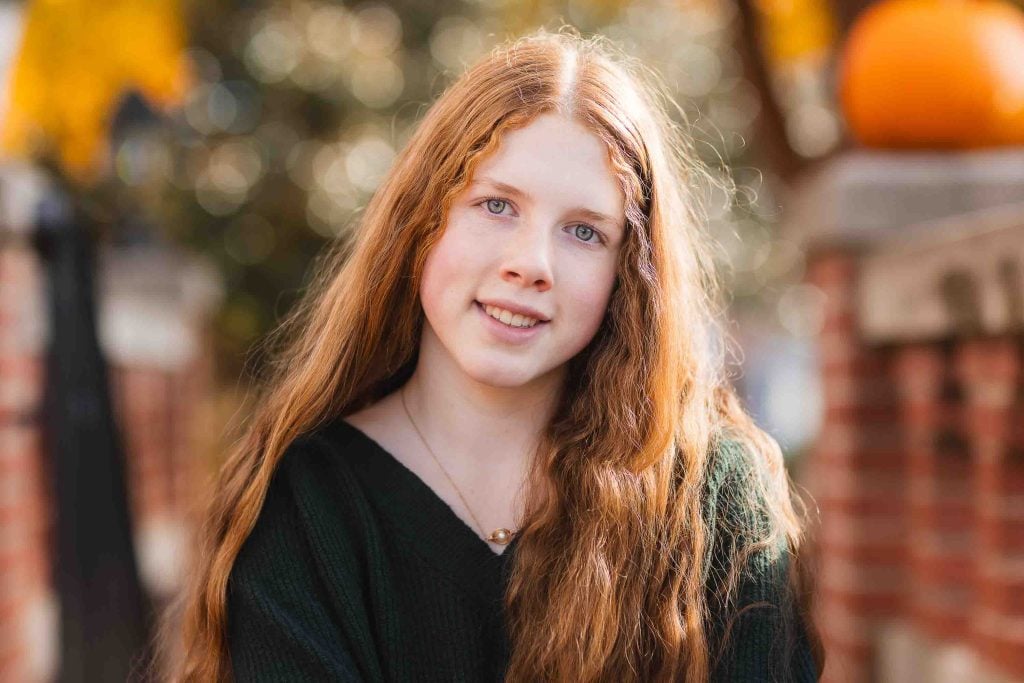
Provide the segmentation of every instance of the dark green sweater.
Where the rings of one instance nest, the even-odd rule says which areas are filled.
[[[296,440],[286,451],[276,471],[256,525],[237,558],[228,583],[228,643],[236,681],[501,681],[508,662],[508,636],[503,620],[502,598],[515,540],[499,555],[415,474],[360,430],[338,419]],[[734,644],[715,672],[715,680],[767,681],[774,664],[770,649],[777,639],[777,619],[761,608],[738,622]],[[794,656],[795,680],[816,681],[815,668],[803,639]],[[772,599],[774,587],[764,580],[745,589],[746,596]]]

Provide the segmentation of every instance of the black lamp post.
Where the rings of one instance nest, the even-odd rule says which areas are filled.
[[[125,681],[147,662],[151,608],[139,581],[127,502],[124,451],[111,406],[107,365],[99,347],[96,324],[93,245],[88,226],[65,191],[55,190],[39,206],[35,243],[46,266],[49,294],[50,339],[47,359],[44,407],[44,449],[48,457],[55,505],[54,550],[54,578],[60,604],[60,666],[57,680],[62,682]]]

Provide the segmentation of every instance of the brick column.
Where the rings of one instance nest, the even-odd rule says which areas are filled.
[[[176,510],[185,525],[184,533],[190,533],[194,515],[200,513],[203,499],[200,495],[208,481],[210,453],[215,453],[218,462],[221,455],[220,443],[224,425],[214,409],[215,383],[214,353],[211,333],[201,328],[195,331],[201,350],[176,376],[171,407],[175,415],[174,422],[176,426],[172,438],[173,483],[172,494]]]
[[[135,530],[141,574],[152,596],[158,600],[168,598],[179,585],[189,538],[188,520],[199,485],[202,460],[197,453],[196,423],[201,422],[200,411],[210,390],[212,363],[209,357],[194,357],[180,367],[164,368],[142,365],[119,365],[112,368],[111,381],[115,406],[125,445],[129,500]]]
[[[968,391],[969,409],[967,426],[975,458],[974,506],[977,522],[976,600],[970,613],[970,632],[972,644],[981,655],[1010,675],[1024,680],[1024,447],[1024,383],[1021,376],[1022,344],[1020,338],[1002,337],[972,341],[965,344],[962,371]]]
[[[967,633],[967,606],[971,604],[973,546],[972,465],[964,428],[964,392],[958,367],[963,350],[960,345],[947,342],[930,346],[916,346],[907,350],[904,384],[920,383],[917,394],[907,406],[908,448],[911,475],[909,544],[911,583],[909,612],[913,622],[920,631],[939,641],[960,641]]]
[[[902,492],[906,485],[900,442],[899,413],[895,386],[888,376],[889,352],[861,344],[855,320],[856,255],[837,251],[819,253],[811,260],[807,279],[825,292],[827,303],[820,343],[825,406],[825,417],[821,436],[811,456],[810,487],[819,504],[822,519],[818,537],[819,572],[817,615],[827,653],[824,681],[872,681],[875,644],[872,637],[879,624],[897,613],[904,584],[903,569],[904,508]]]
[[[919,630],[937,640],[960,641],[968,631],[966,606],[970,604],[973,562],[973,515],[971,489],[971,461],[963,431],[964,408],[960,376],[956,368],[960,348],[950,344],[919,343],[902,346],[896,368],[903,394],[906,453],[908,458],[910,484],[908,492],[910,514],[907,538],[909,568],[908,615]]]
[[[37,417],[40,409],[43,365],[39,324],[41,303],[38,297],[40,275],[35,255],[25,245],[8,245],[0,250],[0,681],[42,681],[52,672],[54,642],[49,638],[56,617],[53,593],[49,590],[50,578],[49,533],[51,515],[49,494],[46,484]]]

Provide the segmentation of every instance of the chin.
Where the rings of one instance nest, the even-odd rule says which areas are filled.
[[[540,375],[532,369],[516,367],[508,364],[486,363],[462,364],[463,369],[469,377],[482,384],[499,388],[511,388],[523,386],[536,379]]]

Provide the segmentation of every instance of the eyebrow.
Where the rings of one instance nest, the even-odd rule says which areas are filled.
[[[491,186],[500,192],[514,196],[528,199],[529,195],[525,192],[509,184],[487,177],[480,177],[471,183],[472,186],[482,184],[486,184]],[[580,214],[591,220],[599,222],[605,222],[616,227],[621,228],[621,222],[607,214],[585,207],[574,207],[571,212]]]

